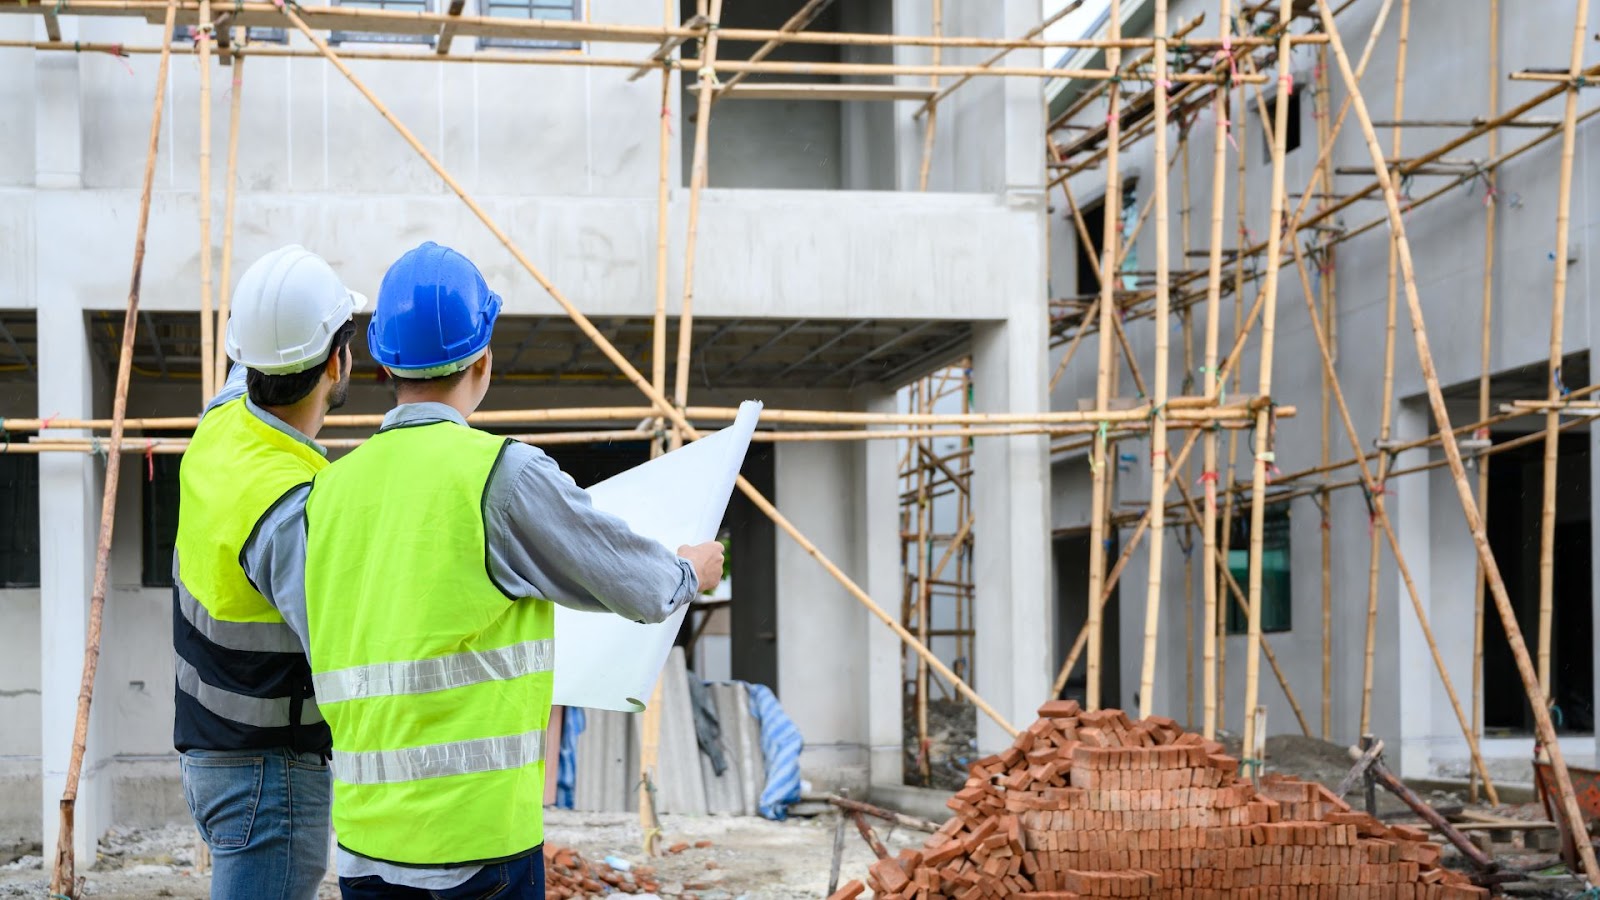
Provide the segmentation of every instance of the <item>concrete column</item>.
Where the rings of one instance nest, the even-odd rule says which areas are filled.
[[[898,458],[901,448],[899,441],[860,441],[858,546],[863,556],[864,589],[881,605],[895,615],[902,592],[899,538]],[[865,623],[868,665],[867,692],[867,730],[870,780],[873,785],[901,785],[904,777],[902,718],[903,689],[902,642],[886,625],[870,616]],[[886,390],[869,399],[865,409],[876,414],[897,411],[896,392]]]
[[[63,453],[40,455],[40,528],[47,537],[41,544],[39,645],[48,649],[41,656],[42,841],[46,860],[53,860],[59,824],[58,807],[68,769],[81,675],[101,486],[100,463],[92,455]],[[65,273],[72,270],[41,265],[38,317],[39,370],[50,374],[38,383],[39,416],[90,417],[93,413],[93,375],[82,310],[78,299],[65,285],[48,283],[49,272]],[[100,770],[107,757],[93,720],[75,814],[75,854],[82,867],[92,862],[96,840],[110,823],[109,775]],[[50,437],[83,436],[81,432],[49,430]]]
[[[83,135],[79,84],[79,56],[44,52],[35,54],[36,77],[35,108],[35,183],[39,188],[60,189],[82,188]],[[70,41],[77,39],[78,23],[75,18],[62,18],[60,25],[63,40]]]
[[[832,578],[794,541],[780,533],[777,551],[778,585],[778,631],[784,651],[779,654],[779,696],[806,741],[801,760],[802,774],[821,790],[865,787],[867,771],[863,724],[868,701],[859,689],[867,673],[866,614],[857,600]],[[839,515],[839,503],[856,483],[852,467],[857,449],[842,443],[805,442],[779,445],[776,461],[777,494],[783,514],[823,552],[859,583],[862,578],[853,517]]]
[[[976,690],[1017,727],[1026,727],[1046,696],[1053,672],[1050,663],[1055,611],[1051,599],[1049,440],[1042,436],[979,439],[975,449],[973,483],[976,646],[974,665]],[[1027,412],[1047,408],[1044,316],[1020,313],[1003,323],[977,325],[974,330],[973,379],[976,410]],[[989,753],[1009,743],[1010,737],[984,715],[978,717],[979,752]]]
[[[1421,778],[1430,774],[1434,700],[1445,702],[1429,649],[1403,584],[1391,560],[1380,583],[1379,645],[1374,668],[1373,728],[1383,738],[1384,719],[1378,714],[1386,706],[1377,702],[1380,695],[1392,696],[1390,707],[1398,711],[1392,726],[1395,740],[1384,739],[1399,752],[1398,773],[1405,778]],[[1429,479],[1424,476],[1397,481],[1394,496],[1386,498],[1408,567],[1424,604],[1431,607],[1432,583],[1431,573]],[[1427,411],[1419,404],[1402,402],[1397,410],[1395,435],[1401,441],[1425,436],[1431,422]],[[1421,448],[1398,454],[1393,468],[1404,469],[1428,461],[1429,450]],[[1397,625],[1392,633],[1394,657],[1384,653],[1384,607]],[[1396,661],[1391,677],[1386,677],[1385,656]]]

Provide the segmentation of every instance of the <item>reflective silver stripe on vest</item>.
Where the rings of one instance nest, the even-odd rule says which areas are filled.
[[[522,734],[429,745],[395,750],[368,751],[351,753],[334,749],[331,764],[333,777],[348,784],[364,785],[398,783],[450,776],[521,768],[544,760],[545,732],[537,729]]]
[[[192,594],[183,583],[180,577],[175,580],[178,605],[185,620],[210,642],[227,649],[259,652],[304,653],[303,646],[292,630],[284,622],[236,622],[216,619]]]
[[[491,681],[511,680],[531,673],[552,671],[554,663],[553,640],[544,639],[528,641],[490,650],[465,652],[420,660],[372,664],[313,674],[315,695],[325,704],[368,698],[436,692]]]
[[[286,727],[290,725],[290,697],[262,698],[238,694],[204,682],[196,668],[180,656],[174,655],[178,688],[192,697],[206,709],[217,716],[247,725],[260,728]]]

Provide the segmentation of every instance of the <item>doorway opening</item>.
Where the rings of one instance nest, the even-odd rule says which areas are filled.
[[[1055,671],[1059,671],[1088,620],[1088,578],[1090,555],[1090,535],[1088,529],[1074,529],[1057,534],[1053,542],[1054,567],[1057,592],[1057,625],[1055,639]],[[1122,706],[1120,675],[1120,586],[1112,590],[1104,606],[1102,615],[1101,706]],[[1087,696],[1087,646],[1085,646],[1057,699],[1073,699],[1083,703]],[[1108,568],[1119,552],[1118,533],[1113,529],[1108,536],[1107,554]]]
[[[1594,731],[1593,638],[1589,435],[1570,432],[1559,437],[1550,676],[1554,723],[1560,733],[1583,734]],[[1538,659],[1539,569],[1544,460],[1542,439],[1492,457],[1487,514],[1488,537],[1531,655]],[[1483,695],[1485,732],[1503,735],[1532,734],[1534,722],[1501,621],[1488,599],[1484,619]],[[1522,435],[1496,433],[1496,445]]]

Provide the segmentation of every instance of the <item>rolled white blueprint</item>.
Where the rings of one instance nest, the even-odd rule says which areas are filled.
[[[763,406],[758,401],[743,402],[731,426],[590,487],[594,507],[622,518],[638,534],[657,540],[670,549],[710,541],[716,537]],[[639,713],[646,706],[686,613],[687,605],[660,624],[638,624],[609,613],[586,613],[558,606],[555,612],[554,704]]]

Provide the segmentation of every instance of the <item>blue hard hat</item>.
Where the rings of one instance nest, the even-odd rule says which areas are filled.
[[[368,335],[372,357],[400,377],[425,378],[446,375],[472,364],[488,346],[503,300],[489,288],[478,268],[461,253],[430,241],[405,254],[390,267],[382,281]]]

